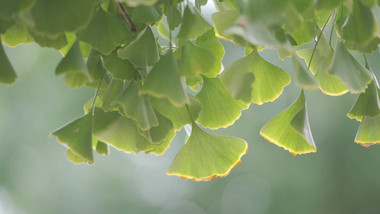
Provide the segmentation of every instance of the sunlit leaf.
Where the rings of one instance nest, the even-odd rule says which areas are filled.
[[[3,48],[3,46],[0,38],[0,81],[1,83],[12,84],[17,80],[17,76]]]
[[[111,73],[114,78],[124,80],[137,80],[138,76],[138,72],[131,63],[127,60],[119,58],[119,57],[116,52],[112,52],[110,55],[104,56],[103,57],[104,61],[104,65],[109,72]]]
[[[369,71],[358,62],[356,60],[349,52],[344,46],[342,42],[338,42],[333,59],[333,62],[328,71],[329,73],[337,76],[344,84],[350,91],[352,93],[363,93],[372,79],[372,76]]]
[[[247,152],[248,146],[246,142],[240,138],[220,136],[209,134],[202,130],[193,122],[192,128],[192,132],[190,137],[184,146],[179,152],[168,169],[167,174],[170,175],[175,175],[185,179],[192,179],[196,181],[208,181],[213,180],[218,176],[223,177],[228,175],[233,167],[241,163],[241,157]]]
[[[342,4],[343,0],[317,0],[316,3],[316,7],[317,9],[330,10],[335,8]]]
[[[50,47],[54,48],[58,50],[64,47],[68,44],[65,34],[61,34],[54,38],[52,38],[45,36],[41,34],[41,35],[29,29],[29,33],[33,38],[33,39],[36,43],[42,47]]]
[[[117,0],[118,2],[122,2],[126,3],[129,7],[135,7],[139,5],[153,5],[159,0]]]
[[[92,114],[88,112],[88,114],[77,119],[67,124],[63,127],[52,133],[52,135],[57,137],[59,142],[65,144],[69,147],[71,152],[83,159],[87,162],[91,164],[93,163],[92,142]]]
[[[137,35],[135,39],[126,46],[122,48],[117,51],[119,57],[123,59],[128,59],[130,62],[138,67],[145,67],[154,65],[158,61],[159,57],[158,49],[156,43],[153,33],[150,27],[148,26]]]
[[[305,101],[305,97],[303,91],[302,91],[297,101],[288,108],[277,115],[264,125],[260,132],[260,135],[270,142],[289,151],[292,155],[303,154],[312,152],[316,152],[316,148],[309,125],[308,118]]]
[[[64,74],[64,80],[67,85],[71,87],[78,87],[82,86],[85,82],[89,81],[91,77],[84,62],[80,51],[78,42],[76,42],[72,47],[68,53],[61,61],[58,65],[56,69],[56,75],[59,75]]]
[[[161,143],[157,144],[153,144],[147,148],[145,150],[146,153],[150,154],[154,154],[158,156],[160,156],[164,154],[169,147],[171,142],[175,136],[176,134],[177,133],[173,130],[172,130]]]
[[[6,43],[8,46],[13,47],[14,47],[20,44],[28,44],[33,42],[33,38],[29,33],[26,27],[18,23],[14,25],[14,26],[7,30],[5,34],[1,35],[2,42]]]
[[[375,117],[365,116],[364,117],[357,133],[355,138],[355,142],[365,147],[367,147],[374,144],[380,144],[380,115],[379,115]]]
[[[299,56],[293,55],[293,67],[295,76],[296,84],[304,89],[309,90],[313,90],[318,88],[318,84],[314,78],[313,74],[312,74],[306,66],[302,63],[300,58],[298,57]]]
[[[172,52],[170,50],[166,55],[162,56],[160,60],[153,68],[150,72],[141,89],[141,93],[149,94],[155,97],[160,98],[167,98],[173,105],[177,106],[181,106],[189,102],[187,94],[185,92],[183,81],[180,77],[178,66],[175,58]]]
[[[115,48],[117,46],[131,39],[131,36],[126,27],[121,20],[112,14],[103,10],[99,7],[93,15],[91,20],[87,27],[79,32],[79,39],[89,44],[94,48],[102,53],[106,55],[110,54]]]
[[[116,102],[119,97],[123,94],[125,85],[123,81],[115,79],[112,79],[110,84],[106,91],[102,100],[102,109],[105,111],[109,111],[113,109],[116,105]]]
[[[214,23],[216,32],[218,36],[224,38],[224,39],[233,40],[233,36],[225,32],[228,29],[235,24],[234,23],[239,19],[239,18],[241,14],[240,13],[238,10],[224,10],[226,11],[217,12],[212,15],[212,19]]]
[[[152,127],[149,131],[152,142],[161,142],[170,134],[173,129],[173,123],[167,118],[156,111],[155,112],[158,122],[158,126]]]
[[[163,98],[152,98],[151,103],[155,110],[169,119],[173,124],[174,129],[177,130],[181,129],[184,125],[189,124],[192,122],[186,106],[184,105],[180,107],[177,107],[172,104],[167,99]],[[188,95],[190,102],[191,103],[187,104],[188,107],[190,112],[193,119],[196,120],[198,116],[201,109],[201,105],[199,101],[193,96],[192,95]]]
[[[264,59],[255,51],[254,52],[243,58],[234,62],[222,72],[221,79],[224,85],[232,92],[232,96],[236,99],[240,99],[247,103],[253,102],[260,105],[264,103],[273,101],[281,95],[283,90],[291,81],[290,76],[280,68],[268,62]]]
[[[227,127],[233,124],[241,115],[241,111],[248,108],[249,104],[239,100],[235,100],[230,93],[221,82],[219,78],[208,78],[204,77],[203,79],[204,83],[202,89],[195,97],[201,102],[202,107],[197,120],[201,125],[207,128],[214,129],[223,127]]]
[[[73,150],[68,149],[65,154],[67,159],[71,161],[76,164],[87,163],[88,161],[84,158],[83,158],[72,151]]]
[[[188,4],[184,10],[184,13],[182,22],[180,30],[177,36],[177,41],[178,39],[179,44],[183,44],[187,40],[194,40],[201,35],[205,33],[212,27],[202,16],[198,10],[191,5],[193,4]]]
[[[139,89],[138,83],[132,82],[125,90],[123,94],[119,96],[118,100],[116,102],[122,107],[123,111],[122,111],[125,116],[131,119],[136,122],[136,124],[140,129],[145,130],[149,130],[151,127],[158,126],[158,121],[154,111],[150,103],[147,99],[145,95],[141,95]]]
[[[347,115],[349,118],[359,120],[357,121],[362,121],[365,116],[367,116],[372,118],[377,117],[380,113],[380,98],[379,91],[376,85],[375,80],[373,80],[369,85],[365,92],[360,94],[359,95],[354,105],[350,111]]]

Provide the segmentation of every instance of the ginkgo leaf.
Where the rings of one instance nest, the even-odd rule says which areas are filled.
[[[135,7],[139,5],[153,5],[159,0],[117,0],[118,2],[122,2],[126,3],[129,7]]]
[[[195,121],[196,120],[198,116],[201,109],[201,105],[199,101],[193,96],[192,95],[188,95],[190,103],[186,106],[184,105],[180,107],[175,106],[165,98],[156,98],[152,97],[150,100],[152,105],[154,109],[167,118],[173,123],[173,126],[175,130],[180,130],[184,125],[192,123],[191,118],[192,117]],[[191,117],[188,112],[187,107],[189,108],[190,114],[191,112]]]
[[[138,72],[131,63],[127,60],[119,58],[119,57],[116,52],[112,52],[111,54],[107,56],[103,56],[104,61],[104,65],[109,72],[111,73],[114,78],[124,80],[137,80],[138,76]]]
[[[1,35],[2,42],[7,44],[8,46],[13,47],[14,47],[20,44],[28,44],[33,42],[34,41],[32,36],[29,33],[26,27],[18,23],[17,22],[14,26],[7,30],[5,34]]]
[[[66,32],[65,34],[67,41],[67,45],[59,50],[62,55],[65,56],[66,56],[69,51],[75,42],[77,41],[77,37],[75,33]],[[84,58],[88,58],[91,51],[92,50],[93,50],[91,45],[82,41],[79,41],[79,44],[83,59]]]
[[[380,115],[379,115],[375,117],[365,116],[364,117],[357,133],[355,138],[355,142],[365,147],[367,147],[374,144],[380,144]]]
[[[201,35],[207,32],[212,26],[204,19],[199,11],[191,4],[187,4],[186,8],[184,9],[184,13],[182,23],[178,34],[177,37],[178,42],[181,46],[185,41],[190,40],[194,40]]]
[[[158,121],[154,111],[150,103],[145,95],[141,95],[139,89],[138,83],[132,81],[125,90],[122,95],[120,95],[116,102],[121,106],[123,114],[127,117],[131,119],[136,122],[136,124],[140,129],[144,130],[148,130],[153,127],[158,125]]]
[[[71,152],[83,159],[85,159],[88,163],[93,164],[92,141],[92,120],[93,118],[91,113],[87,114],[67,124],[63,127],[52,133],[52,135],[57,137],[59,142],[65,144],[69,147]]]
[[[99,8],[94,13],[90,22],[87,27],[80,31],[78,35],[80,40],[84,41],[89,44],[94,48],[104,54],[108,55],[119,45],[130,40],[131,36],[126,27],[123,23],[122,20],[110,13],[105,11],[101,8]]]
[[[337,76],[350,91],[352,93],[363,93],[372,79],[372,76],[370,72],[358,62],[356,60],[349,52],[344,46],[340,40],[337,45],[333,59],[333,62],[328,71],[329,73]]]
[[[309,90],[313,90],[318,88],[318,84],[314,78],[313,74],[309,71],[309,69],[305,67],[302,63],[300,58],[298,56],[294,55],[293,55],[293,67],[295,76],[296,84],[304,89]]]
[[[377,117],[380,113],[380,97],[379,90],[376,85],[375,80],[373,80],[368,86],[368,87],[364,93],[359,94],[359,95],[354,105],[350,111],[347,115],[349,118],[359,120],[357,121],[362,121],[365,116],[372,117],[370,118]]]
[[[77,87],[81,86],[86,82],[90,80],[90,75],[84,62],[80,51],[78,42],[76,42],[72,47],[68,53],[61,61],[58,65],[56,69],[56,75],[59,75],[64,74],[64,80],[67,85],[71,87]]]
[[[6,54],[3,48],[3,46],[0,38],[0,81],[1,83],[12,84],[17,80],[17,76]]]
[[[67,159],[71,161],[76,164],[87,163],[88,161],[80,156],[73,152],[72,150],[68,149],[65,154]]]
[[[173,129],[173,123],[167,118],[156,111],[155,112],[158,122],[159,125],[151,128],[149,131],[152,142],[162,142],[170,133]]]
[[[185,91],[184,80],[185,79],[181,79],[177,63],[172,51],[170,51],[161,57],[160,61],[155,64],[144,83],[140,91],[142,93],[149,94],[155,97],[160,98],[167,98],[173,105],[177,106],[181,106],[189,102],[188,97]]]
[[[153,144],[145,149],[145,153],[149,154],[153,154],[159,156],[164,155],[164,154],[169,147],[171,142],[175,136],[176,134],[177,133],[173,130],[172,129],[163,141],[162,141],[158,144]]]
[[[215,54],[210,50],[201,46],[191,43],[193,42],[187,41],[181,50],[181,56],[180,73],[182,76],[191,77],[201,74],[206,74],[210,73],[216,61],[215,60]]]
[[[139,144],[143,144],[150,143],[142,136],[140,134],[137,127],[132,120],[122,116],[117,112],[104,112],[100,109],[96,108],[95,113],[93,124],[93,133],[96,138],[105,143],[119,150],[123,151],[127,153],[131,153],[136,151],[136,146]]]
[[[137,35],[133,41],[132,41],[126,46],[122,48],[117,51],[119,57],[123,59],[127,59],[133,64],[138,67],[144,68],[144,67],[153,65],[157,62],[159,58],[159,54],[155,38],[152,31],[150,27],[148,26]]]
[[[34,5],[29,12],[30,17],[28,16],[28,24],[30,21],[30,26],[37,32],[42,35],[43,34],[52,38],[56,37],[63,34],[65,32],[73,32],[86,25],[89,21],[94,10],[95,5],[97,1],[95,0],[70,0],[60,1],[42,0],[38,0]]]
[[[239,11],[237,10],[226,10],[218,12],[212,14],[212,19],[214,23],[216,32],[219,38],[220,37],[221,37],[227,40],[233,40],[233,36],[227,33],[226,34],[226,30],[233,26],[236,21],[238,20],[241,15]]]
[[[218,176],[223,177],[228,175],[233,167],[241,163],[241,157],[247,152],[248,146],[246,142],[239,138],[222,136],[218,136],[207,133],[201,129],[193,122],[192,128],[192,132],[190,137],[182,149],[180,150],[171,164],[167,172],[168,175],[176,175],[183,179],[192,179],[196,181],[208,181],[213,180]]]
[[[236,99],[240,99],[247,103],[253,102],[259,105],[261,105],[266,102],[271,102],[277,99],[281,95],[283,90],[291,81],[290,76],[280,68],[268,62],[259,55],[257,51],[255,51],[243,58],[234,62],[223,71],[221,75],[221,80],[226,87],[232,92],[232,96]]]
[[[365,45],[358,43],[346,40],[344,43],[345,46],[349,49],[353,50],[357,50],[363,53],[367,53],[368,54],[376,51],[378,48],[380,42],[380,38],[376,37],[372,37],[369,42],[366,44]]]
[[[95,148],[98,154],[105,155],[106,157],[109,153],[108,145],[100,141],[97,141],[96,148]]]
[[[204,34],[198,37],[195,43],[201,47],[206,48],[210,50],[214,53],[215,58],[215,62],[212,67],[209,71],[209,72],[204,73],[205,76],[210,77],[214,77],[221,72],[222,68],[222,60],[224,56],[225,52],[224,47],[215,35],[214,29],[211,29]]]
[[[105,111],[109,111],[113,109],[116,105],[116,102],[119,97],[123,94],[125,85],[123,81],[115,79],[112,79],[110,84],[106,91],[102,100],[102,109]]]
[[[219,78],[208,78],[204,77],[203,79],[204,83],[202,89],[195,97],[201,102],[202,107],[197,120],[203,126],[207,128],[213,129],[224,128],[229,126],[233,124],[241,115],[241,111],[248,108],[249,104],[239,100],[235,100],[230,93],[221,82]]]
[[[177,4],[172,1],[164,1],[164,6],[165,4],[164,11],[165,16],[166,14],[167,19],[167,23],[169,27],[170,30],[174,30],[175,28],[181,24],[182,20],[182,16],[181,12],[178,7],[178,2]]]
[[[337,7],[342,4],[343,0],[317,0],[316,3],[316,7],[317,9],[330,10]]]
[[[22,13],[27,11],[28,10],[34,5],[35,1],[36,0],[4,0],[0,1],[0,16],[4,17],[5,18],[12,18],[18,14],[18,13]]]
[[[248,14],[250,19],[250,22],[256,24],[263,25],[267,26],[272,25],[280,21],[284,18],[284,14],[283,13],[288,7],[290,1],[288,0],[250,0],[248,4],[247,5],[246,14]]]
[[[160,7],[154,6],[146,6],[140,5],[133,9],[133,10],[131,14],[131,18],[134,23],[145,23],[149,24],[154,25],[155,22],[161,19],[162,15],[162,13]]]
[[[306,107],[304,92],[302,91],[297,101],[288,108],[277,115],[265,124],[260,131],[260,135],[270,142],[289,151],[292,155],[303,154],[312,152],[316,152],[316,148],[309,125],[307,112]]]
[[[47,36],[41,35],[29,29],[29,33],[33,38],[33,39],[36,43],[42,47],[50,47],[54,48],[58,50],[64,47],[68,44],[65,34],[61,34],[54,38],[51,38]]]
[[[343,27],[342,38],[349,42],[361,44],[365,45],[369,42],[374,35],[376,30],[376,23],[374,15],[372,13],[371,8],[363,5],[360,0],[354,0],[353,3],[352,14],[348,18],[347,23]]]
[[[0,17],[0,34],[2,34],[6,33],[7,30],[13,26],[14,26],[15,22],[14,20],[5,18],[1,16]]]

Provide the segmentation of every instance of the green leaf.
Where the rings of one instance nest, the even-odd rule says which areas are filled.
[[[68,44],[65,34],[61,34],[54,38],[52,38],[45,36],[41,34],[41,35],[35,32],[34,33],[34,28],[33,30],[29,29],[29,33],[33,38],[34,41],[42,47],[50,47],[54,48],[58,50],[64,47]]]
[[[283,12],[287,9],[289,1],[290,0],[251,0],[248,4],[246,14],[248,14],[251,23],[256,23],[260,25],[268,26],[283,20],[284,16]]]
[[[66,56],[68,52],[76,41],[77,41],[77,37],[76,34],[68,32],[65,33],[67,41],[68,44],[64,47],[59,50],[63,56]],[[80,48],[83,58],[88,58],[92,48],[90,45],[82,41],[79,41],[79,44]]]
[[[105,92],[104,96],[102,100],[102,109],[105,111],[109,111],[116,107],[116,102],[117,100],[121,95],[124,91],[124,87],[125,85],[123,81],[115,79],[112,79],[109,86]]]
[[[178,4],[175,4],[171,1],[166,1],[165,0],[164,5],[165,3],[164,12],[167,17],[167,21],[169,28],[169,29],[173,30],[182,23],[182,15],[178,7]]]
[[[96,146],[96,150],[98,154],[104,155],[107,156],[109,154],[108,145],[100,141],[98,141]]]
[[[186,8],[185,8],[182,22],[181,27],[177,36],[178,43],[181,45],[184,44],[185,41],[190,40],[194,40],[198,37],[207,32],[212,26],[204,19],[199,11],[190,4],[187,4]]]
[[[3,34],[4,33],[15,24],[14,20],[9,19],[9,20],[0,16],[0,34]]]
[[[56,75],[59,75],[64,74],[64,80],[66,84],[70,87],[79,87],[81,86],[91,79],[90,75],[84,62],[81,54],[78,42],[76,42],[72,47],[66,56],[61,60],[56,69]]]
[[[301,60],[297,55],[293,55],[293,67],[295,76],[296,84],[304,89],[309,90],[313,90],[318,88],[318,84],[314,78],[313,74],[309,71],[309,69],[302,64]]]
[[[183,179],[192,179],[196,181],[208,181],[213,180],[218,176],[223,177],[228,175],[233,167],[241,163],[241,157],[247,152],[248,146],[246,142],[240,138],[220,136],[209,134],[202,130],[193,122],[191,135],[187,142],[174,159],[167,172],[168,175],[176,175]]]
[[[380,102],[379,91],[376,85],[376,84],[374,79],[369,85],[365,92],[360,94],[359,95],[354,105],[350,111],[347,115],[349,118],[359,120],[357,121],[362,121],[364,117],[368,116],[372,118],[377,117],[380,113]]]
[[[173,123],[167,118],[156,111],[155,112],[158,122],[159,125],[151,128],[149,131],[151,138],[152,142],[162,142],[170,133],[173,129]]]
[[[180,130],[184,125],[189,124],[192,122],[189,114],[185,105],[184,105],[180,107],[175,106],[165,98],[156,98],[152,97],[151,99],[151,103],[154,108],[154,109],[167,118],[173,123],[173,126],[175,130]],[[201,109],[201,105],[199,101],[193,96],[192,95],[188,95],[190,102],[191,103],[187,104],[188,107],[192,117],[195,120],[198,116]]]
[[[316,3],[316,8],[319,9],[326,10],[330,10],[335,8],[342,4],[343,0],[317,0]]]
[[[95,113],[93,124],[93,133],[96,138],[105,143],[119,150],[123,151],[127,153],[131,153],[136,151],[136,147],[140,144],[150,144],[144,137],[140,135],[137,127],[132,120],[122,116],[117,112],[108,112],[106,113],[101,110],[96,108]]]
[[[119,57],[115,51],[110,54],[111,55],[105,56],[103,56],[104,61],[104,65],[109,72],[111,73],[114,78],[124,80],[137,80],[138,76],[138,72],[131,63],[127,60],[119,58]]]
[[[14,47],[20,44],[28,44],[33,42],[33,38],[32,37],[29,33],[26,27],[18,23],[17,23],[7,30],[5,34],[1,35],[2,42],[7,44],[8,46],[13,47]]]
[[[379,115],[375,117],[365,116],[364,117],[357,133],[355,138],[355,142],[365,147],[367,147],[374,144],[380,144],[380,117]]]
[[[36,0],[1,0],[0,3],[0,16],[5,18],[7,19],[11,19],[15,17],[16,15],[27,11],[34,5],[35,1]]]
[[[65,144],[70,148],[70,152],[74,153],[74,155],[78,156],[83,159],[90,164],[94,163],[93,162],[92,143],[92,115],[93,114],[89,113],[69,123],[63,127],[52,133],[52,135],[57,137],[59,142]]]
[[[108,55],[119,45],[130,40],[131,36],[125,25],[123,24],[122,20],[110,13],[105,11],[101,8],[98,8],[94,14],[88,26],[79,32],[79,39],[89,44],[94,48],[99,51],[103,54]]]
[[[290,76],[280,68],[268,62],[259,55],[257,51],[254,52],[243,58],[234,62],[222,72],[221,79],[224,85],[232,92],[232,96],[236,99],[240,99],[247,103],[253,102],[259,105],[261,105],[266,102],[271,102],[277,99],[282,94],[283,90],[291,81]]]
[[[3,48],[3,46],[0,38],[0,81],[1,83],[12,84],[18,79],[16,74],[5,52]]]
[[[181,57],[180,72],[181,76],[192,77],[196,76],[200,74],[206,74],[210,73],[216,61],[215,60],[215,54],[210,50],[201,46],[194,44],[190,41],[186,41],[184,46],[182,47],[181,52]]]
[[[88,23],[95,8],[96,0],[67,0],[63,1],[41,0],[37,0],[34,6],[30,11],[30,17],[28,16],[28,24],[30,21],[30,26],[39,34],[55,38],[65,32],[74,32]]]
[[[351,42],[346,40],[344,43],[345,45],[348,49],[360,51],[360,52],[368,54],[376,51],[378,48],[380,42],[380,38],[376,37],[374,37],[365,45],[363,45],[355,42]]]
[[[300,27],[296,28],[294,32],[291,33],[291,35],[297,43],[297,46],[300,46],[307,43],[311,42],[316,35],[314,23],[312,20],[305,20],[301,25]]]
[[[210,77],[214,77],[221,72],[222,68],[222,60],[224,56],[225,52],[224,47],[221,43],[217,38],[213,29],[211,29],[204,34],[198,37],[195,43],[201,47],[206,48],[210,50],[214,53],[215,58],[215,62],[209,72],[204,74],[205,76]]]
[[[175,136],[176,134],[177,133],[173,130],[172,130],[161,143],[157,144],[153,144],[145,149],[145,152],[149,154],[154,154],[158,156],[160,156],[164,154],[169,147],[171,142]]]
[[[219,37],[221,37],[227,40],[233,40],[233,36],[225,32],[230,28],[230,27],[234,25],[234,23],[238,20],[241,15],[239,11],[237,10],[224,10],[226,11],[217,12],[213,14],[212,15],[212,19],[214,23],[215,27],[216,33],[218,36]]]
[[[264,125],[260,132],[260,135],[270,142],[289,151],[292,155],[303,154],[312,152],[316,152],[316,148],[311,132],[309,124],[308,119],[305,101],[305,97],[303,91],[302,91],[297,101],[288,108],[277,115]]]
[[[179,75],[179,71],[177,63],[173,54],[170,50],[166,55],[162,56],[160,60],[153,68],[150,72],[140,92],[151,95],[158,98],[167,98],[173,105],[177,106],[181,106],[189,102],[188,97],[185,91],[184,84]]]
[[[154,111],[150,103],[145,96],[140,94],[138,83],[131,82],[129,86],[125,89],[124,93],[120,96],[116,102],[121,106],[123,114],[127,117],[131,119],[136,122],[136,124],[140,129],[145,130],[149,130],[151,127],[158,126],[158,121]]]
[[[153,5],[159,0],[117,0],[118,2],[122,2],[126,3],[129,7],[136,7],[140,5]]]
[[[376,31],[376,23],[374,15],[372,13],[371,8],[365,6],[358,0],[353,0],[353,10],[348,19],[347,24],[343,27],[342,38],[349,42],[364,45],[368,44],[373,37]]]
[[[162,16],[162,13],[160,8],[156,6],[143,6],[141,5],[135,8],[134,8],[131,14],[131,18],[134,23],[145,23],[149,24],[154,25],[155,22],[160,20]]]
[[[76,164],[79,164],[88,162],[87,160],[78,155],[71,150],[69,148],[66,152],[66,158]]]
[[[345,47],[342,42],[338,42],[333,59],[333,62],[328,71],[329,73],[337,76],[344,84],[350,91],[352,93],[363,93],[372,79],[372,76],[370,72],[358,62],[356,60],[349,52]]]
[[[133,64],[137,67],[144,68],[147,66],[152,66],[157,62],[159,58],[159,54],[155,38],[152,31],[150,27],[148,26],[137,35],[135,39],[126,46],[122,48],[117,51],[119,57],[123,59],[127,59]]]
[[[230,93],[221,82],[219,78],[208,78],[204,77],[203,79],[204,83],[202,89],[195,97],[201,102],[202,107],[197,120],[204,127],[212,129],[225,128],[233,124],[241,115],[241,111],[248,108],[250,105],[239,100],[235,100]]]

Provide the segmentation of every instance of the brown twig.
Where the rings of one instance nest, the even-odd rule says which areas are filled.
[[[122,4],[121,3],[116,1],[116,3],[119,9],[123,16],[130,28],[132,32],[136,32],[137,30],[136,26],[134,24],[131,19],[128,15],[129,14],[126,14],[125,10]]]

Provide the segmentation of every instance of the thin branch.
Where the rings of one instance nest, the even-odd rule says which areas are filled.
[[[136,26],[134,24],[131,19],[128,15],[128,13],[127,15],[123,6],[120,2],[115,1],[122,15],[126,21],[130,28],[132,32],[136,32],[137,30]]]

